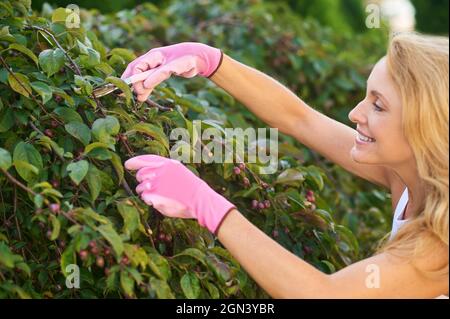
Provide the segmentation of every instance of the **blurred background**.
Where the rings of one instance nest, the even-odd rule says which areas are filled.
[[[435,34],[448,35],[449,25],[449,0],[313,0],[264,0],[268,2],[286,2],[299,17],[311,17],[318,20],[321,24],[330,26],[344,32],[363,32],[367,31],[365,24],[367,4],[374,3],[379,5],[383,16],[393,31],[414,29],[422,32]],[[133,8],[142,3],[151,3],[164,8],[179,0],[153,0],[149,1],[141,0],[105,1],[78,0],[33,0],[33,8],[40,11],[45,1],[53,6],[66,6],[70,4],[75,4],[81,7],[97,9],[103,13]],[[231,4],[236,1],[230,0]]]

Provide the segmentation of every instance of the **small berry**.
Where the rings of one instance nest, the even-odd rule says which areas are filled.
[[[303,249],[304,253],[307,255],[308,255],[312,253],[312,248],[308,246],[304,246]]]
[[[233,171],[235,175],[239,175],[241,173],[241,169],[238,167],[234,167]]]
[[[53,213],[58,213],[60,210],[60,204],[56,203],[52,203],[51,205],[50,203],[50,211]]]
[[[48,230],[46,234],[47,238],[49,238],[50,239],[52,235],[52,231],[50,230]]]
[[[314,203],[315,201],[315,199],[314,192],[310,190],[307,190],[306,193],[306,198],[309,202]]]
[[[248,187],[250,184],[250,182],[248,178],[246,177],[244,177],[243,182],[245,187]]]
[[[110,248],[105,248],[104,250],[104,254],[105,256],[109,256],[111,253],[111,252]]]
[[[88,251],[84,250],[81,250],[79,253],[79,255],[81,259],[82,261],[83,259],[83,261],[87,259],[89,255]]]
[[[96,259],[96,264],[99,268],[103,268],[105,263],[104,258],[100,256],[99,255]]]
[[[92,247],[90,251],[91,251],[92,254],[97,255],[98,255],[99,251],[99,248],[97,246],[93,246],[95,247]]]
[[[56,128],[60,125],[59,124],[56,120],[51,120],[51,123],[50,124],[52,128]]]
[[[276,230],[274,230],[273,233],[273,237],[277,238],[279,236],[279,232]]]
[[[45,129],[44,132],[45,135],[51,138],[55,137],[54,136],[54,134],[53,130],[49,129]]]
[[[258,207],[258,201],[256,200],[252,200],[251,204],[252,208],[253,209],[257,209]]]
[[[285,227],[284,231],[287,235],[290,231],[288,227]]]
[[[264,189],[266,189],[270,186],[265,182],[262,182],[261,185]]]
[[[59,243],[59,247],[62,249],[64,249],[66,245],[65,241],[64,240],[60,240]]]
[[[110,269],[109,268],[105,268],[104,270],[104,274],[107,276],[109,276],[110,272]]]
[[[159,240],[163,241],[166,240],[166,235],[164,233],[160,233],[158,237],[159,239]]]
[[[269,200],[264,200],[264,203],[263,201],[265,208],[270,208],[271,204]]]
[[[263,202],[259,202],[258,204],[258,208],[262,210],[263,209],[265,208],[265,204]]]
[[[97,247],[97,243],[93,240],[92,239],[89,243],[89,246],[90,248]]]
[[[243,163],[239,163],[239,165],[238,166],[240,170],[245,170],[245,164]]]
[[[59,181],[57,179],[53,179],[52,181],[51,179],[51,184],[53,187],[54,188],[58,188],[60,185]]]
[[[169,234],[167,234],[165,239],[167,243],[168,242],[171,242],[172,240],[172,236]]]
[[[127,256],[123,256],[121,260],[121,263],[124,265],[128,265],[129,263],[129,258]]]

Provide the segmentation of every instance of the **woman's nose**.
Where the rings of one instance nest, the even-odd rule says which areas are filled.
[[[365,123],[366,119],[366,116],[364,115],[363,108],[363,102],[361,102],[351,111],[350,112],[348,116],[349,120],[354,123]]]

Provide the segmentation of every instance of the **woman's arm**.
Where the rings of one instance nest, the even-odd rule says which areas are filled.
[[[257,116],[272,127],[276,127],[282,132],[293,137],[306,146],[350,172],[375,184],[390,189],[389,171],[384,166],[361,164],[354,161],[350,151],[354,146],[357,133],[354,129],[329,117],[310,107],[287,88],[272,78],[257,70],[247,66],[225,55],[223,61],[211,80],[224,89],[242,103]]]
[[[444,294],[448,294],[448,280],[435,281],[422,277],[411,265],[389,258],[387,254],[381,254],[361,261],[347,267],[331,275],[324,274],[281,246],[252,224],[240,213],[236,210],[232,210],[224,219],[218,231],[218,238],[227,249],[238,261],[254,280],[271,296],[275,298],[432,298]],[[426,269],[433,269],[448,259],[448,250],[443,249],[439,252],[434,252],[425,258],[418,260],[418,265]]]

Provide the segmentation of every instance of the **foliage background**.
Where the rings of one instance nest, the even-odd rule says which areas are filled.
[[[66,29],[64,11],[34,0],[34,14],[29,9],[29,0],[2,1],[0,29],[0,170],[0,297],[65,298],[69,297],[216,298],[268,298],[267,294],[259,288],[219,242],[193,221],[164,218],[132,194],[134,178],[123,170],[122,162],[133,155],[152,153],[167,156],[173,142],[167,137],[173,127],[192,128],[194,119],[206,120],[205,127],[266,127],[263,123],[232,97],[205,79],[170,79],[155,90],[152,100],[142,105],[135,103],[130,91],[122,85],[125,97],[117,94],[98,99],[92,96],[92,87],[109,81],[121,85],[117,78],[132,59],[154,47],[184,41],[199,41],[223,49],[225,53],[276,78],[318,110],[350,126],[347,114],[364,96],[366,79],[373,65],[386,51],[386,30],[361,30],[357,21],[362,17],[357,1],[335,3],[355,11],[355,20],[349,25],[345,16],[331,15],[319,8],[327,1],[289,1],[170,1],[159,7],[150,3],[122,2],[127,8],[113,6],[119,2],[102,2],[98,10],[81,10],[81,29]],[[392,211],[390,193],[353,176],[287,136],[280,136],[280,168],[272,176],[258,176],[256,165],[248,164],[241,174],[233,174],[233,165],[188,165],[192,170],[234,203],[247,218],[285,247],[324,272],[331,273],[371,254],[377,243],[390,229]],[[81,289],[65,289],[65,265],[77,263],[81,269]],[[270,208],[252,209],[252,200],[270,202]],[[296,10],[309,13],[301,18]]]

